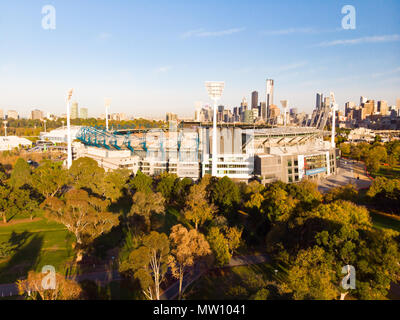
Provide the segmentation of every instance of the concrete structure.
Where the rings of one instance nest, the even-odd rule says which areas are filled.
[[[79,118],[80,117],[82,119],[87,119],[88,117],[88,108],[80,108]]]
[[[21,146],[25,147],[33,145],[31,141],[27,139],[15,136],[0,136],[0,151],[12,150]]]
[[[13,110],[8,110],[7,113],[7,119],[13,119],[17,120],[19,119],[19,115],[17,111]]]
[[[252,93],[251,106],[252,109],[258,108],[258,93],[257,91],[253,91]]]
[[[68,143],[68,129],[63,127],[61,128],[55,129],[49,132],[41,132],[40,135],[40,139],[43,140],[49,141],[55,143]],[[72,141],[76,139],[77,139],[77,135],[78,133],[82,127],[80,126],[71,126],[71,139]]]
[[[4,119],[4,113],[2,109],[0,109],[0,119]]]
[[[42,111],[37,109],[31,111],[31,119],[34,120],[42,120],[44,117],[44,115]]]
[[[266,101],[267,115],[267,119],[265,120],[269,121],[271,116],[270,113],[270,106],[273,105],[274,89],[274,80],[270,79],[267,79],[266,82]]]
[[[72,102],[71,107],[70,116],[71,118],[69,119],[77,119],[79,117],[78,110],[78,102],[74,101],[76,102]]]

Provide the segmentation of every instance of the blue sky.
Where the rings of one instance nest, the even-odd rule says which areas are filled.
[[[26,115],[35,107],[51,112],[64,113],[65,92],[71,87],[75,88],[75,99],[83,106],[89,107],[89,115],[98,115],[103,112],[104,97],[112,98],[112,111],[137,116],[163,117],[168,110],[183,116],[192,116],[196,101],[209,102],[203,83],[208,80],[222,80],[226,82],[226,89],[221,103],[230,107],[238,105],[244,96],[250,101],[251,90],[259,90],[261,100],[265,100],[265,79],[275,79],[275,105],[282,99],[288,99],[291,106],[309,112],[314,106],[316,93],[334,91],[341,107],[346,101],[358,102],[361,95],[377,100],[384,99],[393,105],[400,92],[400,1],[378,0],[347,1],[319,0],[296,1],[178,0],[137,1],[133,0],[60,0],[56,1],[20,0],[4,0],[0,4],[0,108],[7,110],[13,108]],[[356,30],[341,29],[342,7],[349,4],[356,8]],[[56,8],[56,30],[42,29],[42,7],[49,4]]]

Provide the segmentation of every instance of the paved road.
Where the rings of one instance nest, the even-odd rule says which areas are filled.
[[[247,265],[258,264],[272,261],[268,255],[253,255],[251,256],[241,256],[233,257],[229,263],[226,267],[233,267]],[[184,290],[195,281],[211,269],[209,269],[199,266],[184,277],[182,286],[183,290]],[[161,294],[160,299],[163,300],[173,300],[178,296],[179,292],[179,281],[177,281],[169,287]]]
[[[318,189],[323,193],[327,192],[331,189],[336,187],[343,186],[349,184],[353,184],[357,189],[361,189],[368,188],[372,183],[370,179],[366,174],[365,169],[365,165],[361,162],[357,162],[352,160],[340,159],[338,169],[338,174],[319,181],[318,185]],[[359,179],[356,178],[359,177]]]

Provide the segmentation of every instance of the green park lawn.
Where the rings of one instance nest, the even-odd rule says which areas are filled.
[[[73,254],[72,243],[74,239],[64,226],[54,222],[50,222],[45,219],[31,221],[25,221],[8,225],[0,225],[0,242],[9,242],[15,249],[7,259],[0,260],[0,283],[8,283],[15,282],[18,278],[25,277],[30,270],[41,271],[42,267],[46,265],[51,265],[55,267],[56,271],[63,273],[67,263],[72,260]]]
[[[377,210],[373,209],[369,209],[369,212],[373,222],[374,227],[381,229],[383,228],[390,229],[400,232],[400,217],[397,219],[384,214]]]
[[[381,166],[380,170],[377,172],[372,173],[372,175],[374,178],[379,177],[384,177],[390,179],[400,179],[400,166],[396,166],[392,168],[391,167]]]

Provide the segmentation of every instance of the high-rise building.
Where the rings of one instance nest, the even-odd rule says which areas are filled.
[[[248,107],[248,104],[246,99],[245,96],[242,100],[241,104],[242,110],[242,112],[246,111]]]
[[[400,110],[400,98],[397,98],[396,100],[396,104],[397,110]]]
[[[4,119],[4,113],[2,109],[0,109],[0,119]]]
[[[71,109],[70,118],[73,119],[77,119],[79,115],[78,114],[78,102],[74,101],[76,102],[72,102]]]
[[[317,93],[316,96],[316,109],[320,109],[322,108],[323,100],[323,94],[321,93]]]
[[[88,117],[88,108],[80,108],[79,118],[80,117],[82,119],[87,119]]]
[[[266,82],[266,99],[267,115],[267,119],[271,118],[270,110],[270,106],[273,105],[274,87],[274,80],[270,79],[267,79]]]
[[[356,106],[357,105],[353,102],[346,102],[345,105],[345,116],[348,117],[349,115]]]
[[[253,91],[252,94],[252,98],[251,105],[252,109],[258,108],[258,93],[257,91]]]
[[[172,113],[168,112],[167,114],[166,112],[166,119],[167,123],[169,121],[177,121],[178,119],[178,118],[177,114]]]
[[[373,100],[369,100],[364,103],[363,104],[362,109],[366,110],[364,111],[365,117],[362,117],[362,121],[363,120],[368,116],[372,115],[374,111],[375,101]]]
[[[17,111],[13,110],[8,110],[7,113],[7,119],[17,119],[15,120],[19,119],[19,116]]]
[[[43,112],[40,110],[36,109],[31,111],[31,119],[34,120],[42,120],[44,117]]]
[[[388,114],[388,106],[387,101],[383,100],[377,102],[377,111],[380,115],[385,116]]]
[[[260,113],[261,113],[260,115],[263,120],[266,120],[267,118],[267,111],[266,104],[265,102],[261,102],[260,105]]]
[[[366,103],[368,99],[366,97],[362,96],[360,98],[360,106],[361,106],[365,103]]]

